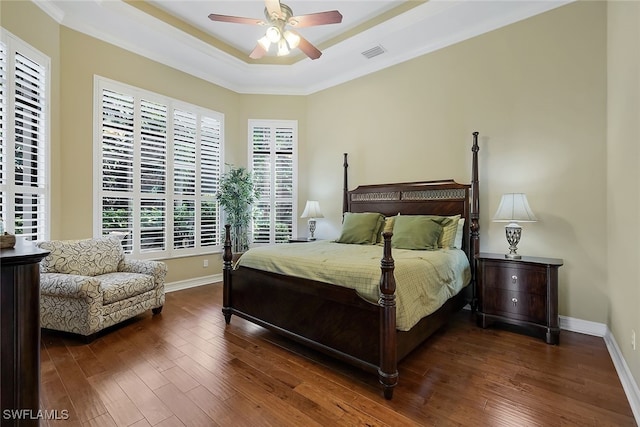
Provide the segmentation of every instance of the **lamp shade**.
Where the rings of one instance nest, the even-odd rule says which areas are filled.
[[[306,204],[305,208],[301,216],[301,218],[323,218],[323,215],[320,209],[319,202],[317,201],[310,200],[306,202]]]
[[[526,195],[522,193],[509,193],[507,194],[503,194],[499,205],[497,211],[493,217],[493,221],[498,222],[536,222],[537,220],[529,205]]]

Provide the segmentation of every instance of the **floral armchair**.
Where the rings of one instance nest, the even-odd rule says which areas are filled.
[[[120,239],[112,235],[95,239],[41,242],[36,245],[51,252],[40,262],[40,303],[41,327],[83,335],[90,341],[101,330],[142,313],[150,308],[155,315],[161,312],[165,299],[164,283],[167,271],[166,265],[162,262],[134,260],[125,258]]]

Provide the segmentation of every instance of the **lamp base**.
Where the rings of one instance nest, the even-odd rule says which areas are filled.
[[[316,239],[314,235],[316,227],[316,222],[315,218],[310,218],[308,221],[309,231],[309,235],[308,240],[312,241]]]
[[[505,254],[505,258],[514,259],[521,259],[521,256],[517,252],[517,245],[521,237],[522,228],[516,223],[511,223],[504,227],[507,240],[510,246],[509,247],[510,252],[507,254]]]

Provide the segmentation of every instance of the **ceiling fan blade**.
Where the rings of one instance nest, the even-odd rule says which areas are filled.
[[[265,0],[265,4],[269,17],[273,17],[274,15],[279,18],[280,17],[282,17],[282,11],[279,0]]]
[[[264,25],[266,24],[263,20],[254,18],[238,17],[234,16],[214,14],[210,14],[208,17],[213,21],[234,23],[254,25]]]
[[[296,16],[291,17],[288,21],[288,24],[296,28],[307,27],[319,25],[324,25],[328,24],[341,23],[343,18],[340,12],[336,10],[332,10],[334,11],[329,11],[309,14]]]
[[[300,38],[299,45],[298,43],[298,48],[304,52],[310,59],[314,60],[318,58],[322,55],[322,52],[316,48],[316,47],[303,37],[296,33]]]
[[[253,59],[259,59],[263,57],[267,52],[264,48],[259,42],[254,49],[250,54],[249,57]]]

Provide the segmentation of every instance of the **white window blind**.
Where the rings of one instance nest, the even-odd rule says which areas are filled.
[[[280,243],[289,241],[297,227],[297,121],[259,120],[249,120],[249,126],[250,162],[256,184],[261,195],[254,207],[253,234],[253,243],[258,244]]]
[[[223,134],[223,115],[218,113],[102,78],[96,78],[98,110],[96,147],[100,155],[100,173],[96,180],[99,204],[96,210],[99,214],[95,221],[97,235],[116,233],[127,234],[122,243],[128,253],[144,258],[154,258],[189,255],[221,248],[220,214],[216,196],[221,172]]]
[[[48,130],[49,114],[48,104],[49,94],[49,58],[3,30],[0,45],[0,213],[7,231],[29,240],[43,240],[49,238],[49,217],[48,148],[49,134]]]

